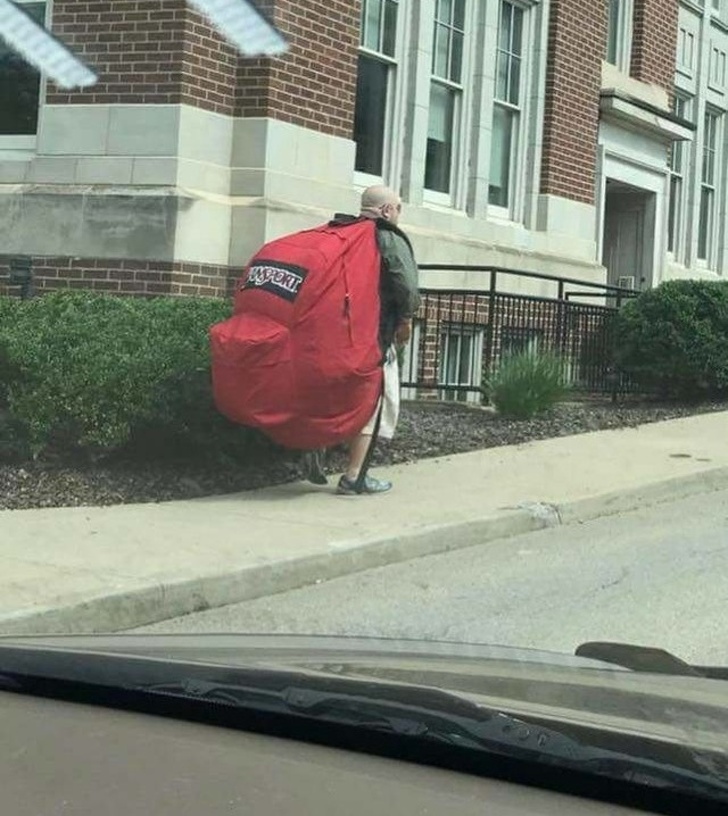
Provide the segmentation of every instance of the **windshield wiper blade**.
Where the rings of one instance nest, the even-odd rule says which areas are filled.
[[[426,740],[512,759],[594,774],[650,787],[693,794],[728,802],[728,780],[711,773],[620,751],[587,745],[556,729],[483,707],[457,696],[427,688],[430,704],[437,698],[437,709],[418,704],[416,691],[409,690],[413,703],[345,691],[320,690],[302,685],[290,685],[279,689],[250,685],[219,683],[190,679],[179,682],[149,685],[142,689],[147,693],[201,700],[216,704],[288,715]]]
[[[673,654],[661,648],[640,646],[631,644],[608,642],[587,642],[579,646],[575,651],[576,656],[600,661],[641,673],[663,674],[671,676],[680,676],[701,677],[709,679],[728,680],[728,668],[691,665]]]

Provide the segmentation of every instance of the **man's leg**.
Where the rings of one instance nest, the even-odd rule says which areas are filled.
[[[372,439],[371,434],[367,434],[361,433],[350,443],[349,450],[349,458],[346,473],[346,477],[351,481],[355,481],[359,474],[367,454]]]
[[[341,478],[338,485],[337,492],[344,495],[358,495],[357,486],[362,493],[368,494],[385,493],[392,489],[392,483],[366,475],[361,485],[357,485],[358,478],[363,467],[372,441],[371,432],[363,432],[353,439],[349,447],[349,459],[346,472]]]
[[[391,348],[384,366],[384,390],[379,437],[385,439],[391,439],[398,420],[399,408],[399,375],[395,350]],[[379,404],[375,412],[361,433],[350,443],[348,467],[346,472],[339,483],[338,492],[351,495],[356,492],[354,487],[367,455],[379,414]],[[389,491],[392,487],[391,482],[380,480],[366,475],[362,488],[364,493],[381,493]]]

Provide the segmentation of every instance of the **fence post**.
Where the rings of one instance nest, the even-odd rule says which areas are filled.
[[[486,329],[485,358],[483,368],[483,379],[492,372],[494,342],[495,328],[495,307],[497,291],[497,271],[490,269],[490,282],[488,298],[488,320]]]
[[[557,347],[559,355],[563,357],[565,349],[565,289],[564,282],[560,280],[558,283],[557,306],[557,315],[556,338]]]

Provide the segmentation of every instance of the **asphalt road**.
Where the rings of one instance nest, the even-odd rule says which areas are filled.
[[[476,642],[571,651],[582,641],[608,639],[663,647],[688,660],[728,664],[728,490],[580,525],[551,529],[460,551],[373,570],[291,592],[164,622],[138,631],[199,632],[297,633],[399,637]]]

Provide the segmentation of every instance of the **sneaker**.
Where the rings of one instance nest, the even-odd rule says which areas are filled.
[[[302,459],[302,471],[304,479],[316,485],[327,485],[328,481],[323,468],[324,450],[315,450],[304,453]]]
[[[372,494],[385,493],[392,489],[392,482],[380,480],[369,476],[365,477],[363,485],[360,494],[356,488],[356,480],[350,479],[344,474],[339,481],[337,491],[338,495],[351,495]]]

